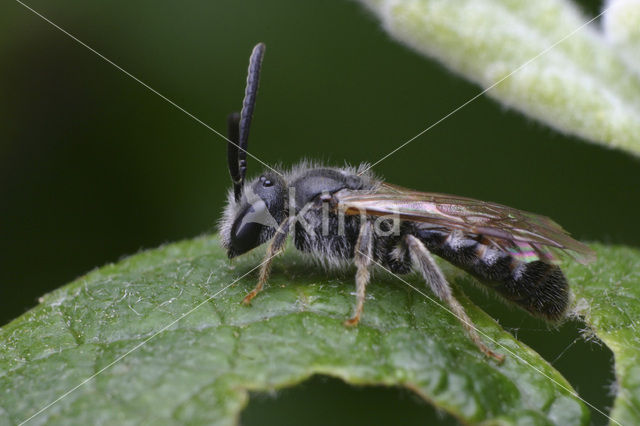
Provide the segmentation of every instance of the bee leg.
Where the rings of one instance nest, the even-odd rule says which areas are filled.
[[[345,326],[355,326],[358,324],[363,311],[365,296],[365,289],[370,280],[370,271],[372,262],[373,250],[373,235],[371,222],[365,221],[361,227],[354,252],[354,262],[357,268],[356,277],[356,305],[354,315],[349,319],[344,322]]]
[[[270,274],[272,262],[276,256],[284,251],[286,245],[287,237],[290,231],[290,227],[293,222],[292,218],[288,217],[280,224],[274,236],[271,240],[268,246],[265,258],[260,269],[258,282],[254,289],[243,298],[242,303],[245,304],[249,304],[254,297],[262,290]]]
[[[476,328],[462,306],[452,294],[451,289],[442,272],[425,246],[420,240],[412,235],[407,235],[405,238],[414,267],[419,270],[430,287],[437,297],[449,305],[452,312],[462,324],[466,331],[469,337],[484,354],[500,362],[504,361],[504,355],[495,352],[487,347],[478,334]]]

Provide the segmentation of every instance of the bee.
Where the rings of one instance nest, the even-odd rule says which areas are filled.
[[[464,270],[508,301],[535,316],[556,323],[566,315],[569,299],[569,285],[557,263],[558,254],[568,254],[583,264],[596,258],[591,249],[570,237],[560,226],[549,218],[498,204],[459,196],[415,191],[386,183],[372,174],[366,164],[359,167],[330,167],[304,162],[285,172],[266,170],[257,178],[246,182],[248,137],[255,103],[265,45],[261,43],[254,47],[250,58],[246,88],[241,112],[228,115],[228,166],[233,184],[219,227],[222,244],[230,259],[268,243],[265,260],[260,269],[257,286],[242,299],[248,305],[263,288],[269,277],[273,258],[284,250],[288,236],[292,235],[297,249],[326,266],[355,265],[356,300],[353,315],[345,321],[345,326],[357,326],[363,313],[366,287],[370,280],[373,267],[380,266],[397,275],[418,271],[432,292],[450,308],[480,351],[500,362],[504,356],[491,350],[480,338],[474,325],[457,299],[453,296],[451,286],[434,260],[433,254]]]

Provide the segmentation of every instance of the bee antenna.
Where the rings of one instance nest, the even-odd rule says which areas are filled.
[[[227,117],[228,135],[229,140],[227,149],[229,170],[234,187],[234,194],[236,202],[240,199],[247,168],[247,153],[249,132],[259,84],[259,79],[263,56],[266,47],[264,43],[258,43],[253,49],[250,57],[245,94],[243,101],[242,108],[240,113],[234,112]]]
[[[229,142],[227,144],[227,155],[229,172],[234,186],[234,192],[235,200],[238,201],[240,197],[243,181],[243,177],[241,177],[239,170],[238,149],[240,113],[234,112],[227,116],[227,133]]]

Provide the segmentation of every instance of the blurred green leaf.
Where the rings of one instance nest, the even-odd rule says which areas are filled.
[[[435,58],[451,69],[484,88],[492,88],[486,93],[495,99],[561,131],[576,135],[594,142],[640,154],[640,74],[636,65],[640,39],[638,21],[633,19],[640,11],[637,1],[621,1],[605,16],[607,35],[595,29],[596,23],[582,27],[589,19],[581,14],[572,2],[565,0],[520,1],[506,0],[467,0],[454,2],[446,0],[361,0],[380,20],[385,30],[396,39],[423,54]],[[617,47],[613,50],[607,38]]]
[[[640,0],[609,0],[606,4],[608,11],[603,18],[603,28],[605,36],[612,46],[617,49],[621,56],[626,62],[628,66],[634,69],[640,75]]]
[[[364,319],[355,330],[342,326],[354,304],[352,272],[340,277],[309,267],[293,249],[276,261],[270,285],[249,308],[238,303],[256,281],[253,273],[221,293],[224,288],[259,263],[259,256],[248,256],[229,264],[216,237],[205,237],[147,251],[95,271],[44,297],[41,304],[0,330],[0,424],[25,420],[177,319],[176,323],[34,418],[31,424],[155,423],[235,423],[248,398],[248,391],[267,391],[293,385],[319,373],[334,376],[354,385],[373,384],[403,386],[463,421],[540,424],[587,424],[589,413],[581,401],[542,375],[540,371],[570,389],[565,379],[536,353],[514,338],[460,293],[459,296],[473,320],[483,331],[535,367],[538,372],[509,353],[502,366],[487,358],[471,343],[455,318],[394,278],[380,272],[369,287]],[[456,284],[469,285],[471,278],[449,266],[446,272]],[[182,316],[219,291],[219,295],[184,317]],[[424,287],[417,278],[410,282]],[[572,274],[585,274],[580,268]]]

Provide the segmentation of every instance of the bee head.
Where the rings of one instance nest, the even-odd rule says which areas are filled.
[[[286,183],[282,177],[274,173],[265,173],[258,178],[244,185],[237,200],[233,190],[229,192],[227,206],[219,226],[222,243],[226,250],[229,258],[240,255],[268,241],[272,238],[281,222],[287,217],[287,200]]]

